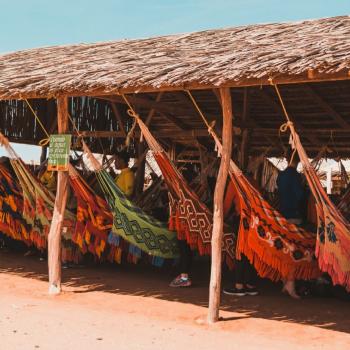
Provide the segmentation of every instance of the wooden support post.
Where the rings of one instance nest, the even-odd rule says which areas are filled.
[[[61,233],[67,199],[68,189],[68,172],[59,171],[58,173],[56,199],[55,200],[53,216],[48,237],[48,256],[49,278],[49,294],[59,294],[61,291]],[[61,97],[57,99],[58,133],[66,133],[68,129],[68,101],[67,97]]]
[[[137,145],[137,169],[135,179],[135,190],[134,194],[135,194],[137,199],[141,194],[142,194],[144,186],[145,179],[145,175],[146,157],[147,148],[144,142],[139,141]]]
[[[242,171],[246,170],[247,165],[248,161],[248,156],[249,136],[249,130],[245,128],[242,132],[242,138],[240,152],[240,157],[239,161],[240,167]],[[249,118],[249,92],[248,87],[244,87],[244,95],[242,122],[247,122]]]
[[[41,165],[44,161],[45,163],[45,161],[47,157],[47,146],[42,146],[41,150],[40,163]]]
[[[231,156],[232,148],[232,102],[229,88],[221,88],[220,93],[222,102],[223,118],[222,140],[223,146],[220,166],[215,189],[214,198],[213,230],[212,235],[212,249],[211,272],[209,292],[209,299],[208,322],[211,323],[217,322],[219,318],[219,314],[221,287],[222,244],[223,230],[224,223],[223,216],[223,206],[224,192],[226,184]]]

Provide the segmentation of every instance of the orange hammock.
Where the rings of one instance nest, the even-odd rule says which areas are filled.
[[[200,254],[211,254],[211,242],[213,222],[213,216],[209,209],[202,203],[198,197],[189,187],[183,177],[170,160],[164,150],[151,134],[148,128],[136,113],[130,109],[129,113],[134,116],[149,147],[152,151],[156,161],[162,173],[170,194],[170,219],[169,226],[170,230],[176,230],[179,240],[186,240],[192,249],[198,249]],[[235,255],[236,240],[234,234],[225,227],[225,231],[223,237],[223,250],[226,254],[226,262],[232,266]]]
[[[84,254],[88,251],[100,259],[107,245],[108,235],[112,227],[113,218],[107,203],[100,197],[94,194],[91,189],[80,176],[73,166],[69,164],[69,177],[70,183],[77,201],[77,212],[75,228],[72,239],[79,246]]]
[[[274,85],[277,94],[287,120],[287,123],[281,127],[281,131],[286,131],[289,127],[291,134],[291,141],[292,147],[297,151],[304,169],[305,175],[311,191],[315,199],[318,222],[316,249],[316,254],[320,269],[330,275],[334,284],[338,284],[343,286],[350,291],[350,224],[348,222],[329,198],[322,186],[314,168],[313,168],[296,132],[294,126],[289,117],[277,85]]]
[[[316,248],[316,254],[319,264],[321,270],[328,273],[331,277],[334,284],[339,284],[344,286],[350,291],[350,225],[329,198],[322,186],[318,177],[314,169],[311,165],[309,160],[292,123],[289,121],[286,125],[291,131],[292,144],[295,148],[303,165],[304,171],[306,177],[311,191],[316,201],[316,208],[318,220],[318,224]]]
[[[259,275],[275,281],[282,279],[311,279],[317,277],[320,273],[314,256],[315,236],[290,223],[264,199],[257,189],[251,184],[232,160],[230,160],[229,169],[229,175],[231,179],[224,202],[224,207],[228,208],[230,199],[235,201],[236,211],[240,213],[240,224],[238,232],[237,253],[238,258],[241,253],[245,254],[256,269]],[[222,144],[213,129],[209,124],[190,92],[188,91],[190,98],[207,127],[209,132],[213,138],[219,155],[222,155]]]
[[[0,165],[0,231],[13,239],[22,241],[29,246],[33,243],[30,241],[31,226],[27,224],[22,215],[23,209],[23,196],[20,188],[9,171],[4,165]]]
[[[229,174],[232,181],[229,185],[228,193],[235,199],[237,211],[240,213],[240,223],[237,246],[237,256],[241,253],[245,254],[254,266],[261,277],[265,277],[275,281],[282,279],[292,278],[297,279],[310,279],[318,277],[320,274],[314,254],[315,246],[315,235],[306,231],[295,225],[290,223],[264,199],[257,189],[251,184],[232,160],[230,160]],[[220,155],[222,151],[222,146],[216,134],[210,129],[212,135]]]

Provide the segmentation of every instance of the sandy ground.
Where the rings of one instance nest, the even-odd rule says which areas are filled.
[[[277,288],[267,283],[263,284],[261,296],[238,298],[223,296],[222,301],[221,322],[211,326],[204,324],[208,294],[208,265],[205,261],[196,267],[195,287],[188,289],[172,289],[167,286],[172,272],[139,266],[102,266],[64,270],[64,294],[50,298],[47,294],[46,263],[40,263],[36,257],[24,258],[20,253],[5,253],[0,251],[0,350],[26,349],[165,349],[169,350],[189,348],[198,349],[294,349],[350,349],[350,303],[334,299],[317,298],[294,301],[280,294]]]

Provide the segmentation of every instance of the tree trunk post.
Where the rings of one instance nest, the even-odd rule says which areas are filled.
[[[40,163],[41,165],[47,158],[47,146],[42,146],[41,150]]]
[[[223,208],[224,192],[226,184],[231,156],[232,146],[232,102],[229,88],[220,88],[220,94],[222,102],[223,118],[222,141],[223,146],[219,171],[218,173],[214,196],[213,228],[211,246],[212,257],[211,262],[211,271],[209,293],[209,299],[208,322],[211,323],[217,322],[219,318],[219,314],[221,287],[222,251],[222,242],[224,221],[223,214]]]
[[[239,162],[241,170],[244,171],[248,165],[248,150],[250,138],[250,132],[245,127],[242,132],[242,137]],[[250,110],[249,109],[249,88],[245,86],[244,91],[243,109],[242,122],[244,123],[248,122]]]
[[[52,221],[48,237],[48,257],[49,279],[49,294],[53,295],[61,293],[61,233],[68,192],[68,172],[58,171],[57,188]],[[68,101],[67,97],[61,97],[57,99],[58,133],[66,133],[68,129]]]

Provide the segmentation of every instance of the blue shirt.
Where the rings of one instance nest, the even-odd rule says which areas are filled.
[[[277,178],[277,182],[279,199],[279,208],[280,212],[286,219],[293,218],[302,218],[302,202],[304,198],[304,186],[303,186],[301,174],[297,172],[296,168],[292,167],[287,167],[284,171],[280,172]]]

